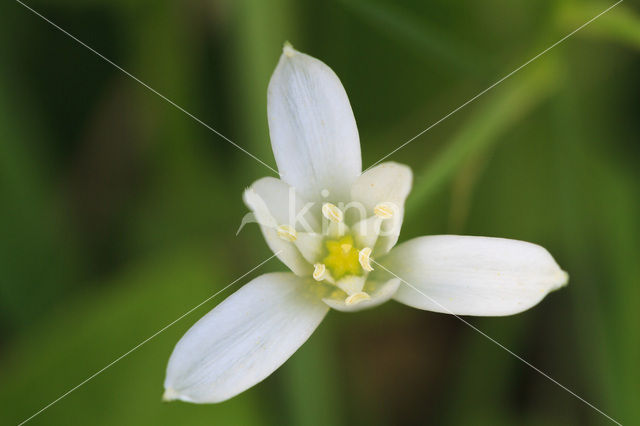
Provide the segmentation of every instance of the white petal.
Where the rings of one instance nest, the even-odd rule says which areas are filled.
[[[297,238],[295,244],[301,254],[305,259],[305,260],[311,264],[318,262],[322,258],[323,252],[323,247],[324,235],[317,233],[311,233],[301,232],[297,234]]]
[[[317,220],[310,212],[309,206],[305,200],[297,194],[287,183],[275,178],[267,177],[254,182],[250,188],[245,191],[244,200],[247,205],[255,214],[266,242],[273,252],[278,254],[278,258],[292,271],[300,276],[309,275],[314,269],[304,258],[294,243],[282,239],[277,235],[276,226],[286,224],[302,231],[315,229],[319,227]]]
[[[233,294],[201,319],[185,334],[175,347],[168,364],[165,382],[165,399],[171,400],[175,399],[199,403],[220,402],[236,395],[263,380],[288,359],[309,337],[323,319],[328,309],[307,283],[290,273],[271,273],[258,277]]]
[[[381,261],[382,265],[419,291],[403,283],[394,298],[398,301],[416,308],[439,312],[463,315],[496,316],[515,314],[534,306],[550,292],[566,284],[568,279],[567,273],[561,270],[550,254],[541,246],[521,241],[496,238],[446,235],[415,238],[396,247]]]
[[[348,295],[351,295],[362,291],[363,287],[364,287],[366,278],[363,276],[359,276],[349,275],[341,278],[337,281],[336,286],[342,290]]]
[[[353,225],[351,229],[358,247],[369,247],[373,249],[381,230],[382,220],[380,217],[372,216],[362,220]]]
[[[381,203],[390,203],[398,208],[392,218],[384,220],[381,227],[381,235],[374,250],[377,256],[388,252],[397,242],[402,224],[404,212],[404,204],[412,185],[412,170],[407,166],[393,162],[385,162],[365,172],[356,180],[351,189],[351,196],[352,200],[363,204],[368,214],[372,215],[375,207]]]
[[[324,189],[330,190],[328,200],[346,200],[349,186],[361,172],[361,159],[359,138],[356,123],[346,93],[337,76],[327,65],[312,57],[294,50],[290,46],[286,46],[270,82],[268,90],[268,120],[273,151],[282,179],[296,188],[302,195],[311,200],[323,199],[319,193]]]
[[[408,166],[393,162],[386,162],[376,166],[365,172],[353,183],[351,190],[351,194],[352,200],[360,201],[371,214],[375,206],[380,203],[389,202],[403,207],[406,198],[411,190],[412,182],[412,174],[411,170]]]
[[[393,217],[382,222],[381,227],[380,234],[376,242],[375,251],[376,255],[380,256],[389,252],[396,244],[399,238],[403,221],[404,213],[404,209],[400,209],[398,214]]]
[[[308,262],[304,258],[294,243],[283,240],[278,236],[277,231],[271,228],[261,227],[264,238],[267,244],[272,251],[277,254],[278,259],[284,263],[292,272],[301,277],[308,276],[313,272],[313,266]]]
[[[261,198],[270,215],[276,220],[277,225],[289,225],[302,232],[311,232],[320,230],[318,219],[313,213],[315,203],[309,202],[302,196],[291,186],[285,182],[276,178],[270,177],[266,177],[258,180],[253,183],[250,188]],[[259,212],[255,212],[257,217]]]
[[[365,291],[370,295],[370,299],[351,305],[347,305],[343,299],[332,298],[328,297],[322,299],[327,305],[334,309],[345,312],[353,312],[375,307],[380,305],[391,299],[398,289],[401,282],[399,279],[394,278],[382,283],[367,281],[365,287]]]

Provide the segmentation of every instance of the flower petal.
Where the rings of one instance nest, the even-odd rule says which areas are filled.
[[[313,213],[313,207],[315,203],[309,202],[296,191],[294,187],[279,179],[271,177],[266,177],[257,180],[249,187],[264,201],[264,205],[268,210],[269,214],[273,217],[278,225],[286,224],[294,228],[298,231],[307,232],[312,232],[320,230],[318,218]]]
[[[352,200],[363,204],[368,214],[373,215],[374,208],[380,203],[389,203],[395,207],[394,215],[390,218],[383,220],[380,231],[380,236],[377,240],[374,250],[377,256],[387,253],[396,243],[399,236],[404,214],[404,204],[412,185],[412,170],[407,166],[393,162],[385,162],[365,172],[352,184],[351,195]]]
[[[354,312],[375,307],[380,305],[386,302],[392,298],[398,289],[401,282],[398,278],[394,278],[382,283],[368,280],[364,289],[370,295],[370,299],[364,300],[355,304],[347,305],[343,299],[327,297],[322,299],[327,305],[336,310],[346,312]]]
[[[320,193],[324,188],[331,193],[326,200],[345,201],[349,193],[345,191],[361,172],[361,159],[359,138],[356,123],[345,91],[337,76],[327,65],[317,59],[296,51],[287,44],[269,84],[268,93],[268,120],[273,151],[282,179],[294,187],[309,200],[322,200]]]
[[[177,344],[169,360],[165,382],[165,399],[202,403],[220,402],[232,397],[263,380],[287,360],[309,337],[325,316],[328,308],[303,280],[290,273],[269,273],[254,279],[229,297],[192,326]]]
[[[245,191],[244,200],[248,207],[254,212],[266,242],[273,252],[278,254],[278,258],[291,270],[299,276],[309,275],[313,269],[300,252],[294,243],[282,239],[278,236],[276,228],[279,225],[288,225],[300,231],[319,229],[318,221],[311,213],[310,204],[296,193],[294,189],[286,183],[276,178],[266,177],[254,182],[250,188]]]
[[[381,262],[384,267],[416,288],[418,292],[404,282],[394,297],[397,301],[419,309],[463,315],[496,316],[515,314],[534,306],[550,292],[566,284],[568,279],[567,273],[561,270],[547,250],[540,246],[521,241],[498,238],[446,235],[415,238],[402,244],[392,250]]]
[[[371,215],[375,207],[378,203],[389,202],[403,207],[406,198],[411,190],[412,182],[412,171],[408,166],[394,162],[384,162],[364,172],[354,183],[351,188],[351,199],[362,203]]]
[[[379,236],[381,230],[383,219],[375,216],[370,217],[362,220],[353,225],[351,229],[358,247],[368,247],[373,249]]]
[[[362,276],[348,275],[343,277],[336,282],[336,286],[348,295],[351,295],[362,291],[365,284],[366,277]]]
[[[323,255],[323,248],[324,235],[317,233],[309,233],[301,232],[297,234],[297,238],[295,244],[301,254],[308,263],[313,264],[319,261]]]

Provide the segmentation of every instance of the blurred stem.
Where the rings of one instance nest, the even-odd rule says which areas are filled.
[[[468,163],[462,166],[462,172],[457,174],[452,184],[451,197],[451,204],[449,216],[449,225],[448,223],[449,232],[455,234],[462,233],[468,218],[473,196],[473,191],[479,179],[488,165],[489,159],[487,155],[479,155],[469,160]]]
[[[283,43],[288,40],[296,47],[303,43],[297,36],[294,0],[278,0],[270,2],[259,0],[244,0],[233,3],[235,26],[234,53],[237,69],[236,82],[237,103],[235,107],[237,120],[241,125],[238,130],[239,140],[246,142],[248,149],[269,164],[275,164],[271,150],[267,121],[266,97],[268,82],[279,58]],[[335,376],[327,373],[335,361],[331,358],[334,335],[321,332],[328,329],[328,324],[324,324],[312,337],[287,363],[284,369],[285,381],[284,399],[287,403],[286,408],[293,425],[336,424],[340,418],[338,407],[340,391]],[[267,171],[264,167],[251,164],[244,171],[251,170],[250,175],[256,171],[258,176],[263,176]],[[250,181],[245,172],[243,179]]]
[[[237,102],[234,107],[239,125],[237,130],[238,138],[244,146],[268,164],[276,167],[271,148],[267,120],[266,97],[268,83],[278,61],[283,43],[288,40],[295,46],[298,44],[295,25],[295,3],[291,0],[278,0],[267,2],[260,0],[242,0],[233,3],[234,29],[233,52],[236,70],[235,91]],[[264,167],[251,165],[248,170],[257,170],[259,177],[270,172]]]
[[[637,364],[640,357],[640,341],[636,324],[640,324],[640,312],[637,308],[637,303],[640,299],[640,288],[637,284],[640,271],[637,257],[640,252],[640,242],[637,237],[640,233],[640,227],[637,219],[640,215],[640,206],[634,185],[638,177],[614,161],[603,161],[601,156],[593,156],[597,161],[592,160],[593,166],[601,169],[598,180],[602,183],[600,188],[606,188],[599,198],[604,201],[600,203],[603,221],[604,235],[601,239],[603,247],[603,264],[608,265],[606,282],[599,281],[606,288],[607,304],[601,302],[607,323],[608,338],[611,345],[608,370],[614,370],[615,374],[611,378],[611,386],[615,387],[615,405],[611,405],[622,422],[640,418],[640,406],[636,403],[640,388],[640,369]]]
[[[59,190],[63,174],[59,172],[55,140],[43,114],[44,108],[39,98],[32,99],[34,89],[28,73],[19,66],[13,65],[20,63],[24,38],[28,34],[21,19],[6,14],[4,23],[0,27],[0,54],[5,64],[14,64],[0,69],[0,127],[2,134],[0,145],[0,198],[2,205],[0,212],[0,275],[0,327],[8,334],[19,327],[25,326],[66,296],[83,271],[84,258],[78,247],[72,223],[67,219],[68,211],[64,204],[64,192]],[[11,10],[22,17],[24,10]]]
[[[430,25],[419,19],[409,10],[404,10],[390,2],[354,0],[340,0],[341,3],[384,34],[391,34],[403,47],[408,46],[420,56],[435,56],[450,65],[453,70],[462,73],[471,69],[477,70],[486,63],[479,56],[466,46],[455,40],[456,33],[444,34],[434,26]]]
[[[560,202],[558,206],[563,220],[561,228],[567,255],[567,269],[573,271],[571,281],[580,286],[580,291],[568,291],[574,298],[574,319],[580,331],[578,338],[583,348],[582,353],[586,360],[585,370],[592,372],[588,375],[597,382],[590,386],[585,382],[591,392],[597,393],[596,399],[605,411],[611,410],[614,418],[619,406],[615,401],[620,401],[620,395],[611,362],[611,336],[607,335],[607,328],[602,301],[598,294],[596,268],[590,262],[588,256],[589,238],[583,231],[587,227],[588,219],[583,215],[587,209],[580,196],[585,181],[580,176],[586,171],[578,169],[579,165],[589,163],[582,141],[588,140],[585,134],[576,133],[582,126],[579,119],[587,114],[580,112],[580,95],[563,90],[560,94],[558,101],[553,104],[556,116],[557,147],[556,158],[557,182]]]
[[[441,188],[471,159],[482,155],[496,144],[502,134],[526,114],[532,110],[551,94],[556,89],[559,77],[557,64],[553,56],[548,56],[539,62],[531,64],[511,80],[507,82],[482,105],[475,110],[473,114],[433,162],[417,173],[413,190],[407,205],[407,215],[412,216]]]
[[[513,378],[520,369],[527,369],[516,358],[472,330],[464,328],[465,338],[456,354],[458,367],[449,378],[450,384],[446,401],[447,407],[443,410],[444,416],[441,424],[450,425],[504,425],[517,423],[509,402],[513,387]],[[492,336],[497,337],[500,343],[518,353],[522,352],[521,348],[526,337],[526,323],[524,319],[504,321],[483,318],[474,321],[477,327]]]
[[[328,425],[337,425],[344,424],[344,414],[341,403],[343,396],[340,391],[336,378],[339,371],[338,365],[340,361],[337,357],[335,349],[336,335],[331,332],[332,327],[325,322],[304,345],[287,363],[285,369],[285,382],[287,389],[286,399],[290,417],[291,423],[299,426]]]
[[[135,59],[133,70],[142,70],[140,74],[144,80],[180,105],[188,105],[187,99],[193,98],[194,60],[196,49],[187,30],[188,21],[182,14],[186,11],[171,3],[163,3],[144,14],[144,19],[137,19],[131,38],[135,47],[132,54]],[[148,121],[148,142],[152,147],[154,166],[160,171],[159,176],[176,186],[176,182],[184,182],[179,186],[183,192],[191,188],[190,182],[198,181],[199,173],[207,167],[203,157],[196,150],[196,142],[195,131],[200,129],[197,123],[148,91],[139,89],[140,103]]]
[[[602,38],[620,42],[636,49],[640,49],[640,17],[623,3],[610,10],[610,11],[598,18],[597,23],[588,26],[577,34],[582,36]],[[563,2],[560,10],[558,14],[559,26],[564,29],[574,29],[606,9],[607,5],[613,5],[613,1],[605,3],[601,2]]]

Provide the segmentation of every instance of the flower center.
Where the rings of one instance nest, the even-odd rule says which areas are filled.
[[[328,254],[323,260],[323,263],[330,272],[332,277],[337,280],[347,275],[362,275],[362,269],[359,260],[359,252],[354,246],[353,236],[346,235],[341,238],[336,240],[326,240],[325,244]]]

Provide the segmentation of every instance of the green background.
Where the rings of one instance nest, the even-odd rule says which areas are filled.
[[[19,423],[271,255],[254,224],[234,235],[245,211],[241,191],[270,171],[19,4],[3,2],[0,35],[0,424]],[[476,326],[623,424],[640,423],[640,148],[638,144],[640,19],[637,4],[627,0],[389,158],[412,166],[415,180],[400,241],[424,234],[456,233],[521,239],[544,245],[571,276],[570,286],[548,296],[538,307],[509,318],[468,318]],[[350,97],[360,132],[365,168],[611,5],[600,1],[445,1],[339,0],[333,1],[253,0],[231,1],[31,0],[27,4],[273,167],[266,117],[266,87],[285,41],[329,64],[340,77]],[[191,324],[252,276],[285,268],[274,259],[32,420],[31,424],[139,424],[346,425],[424,424],[461,425],[609,424],[613,423],[452,316],[414,310],[395,303],[357,314],[331,313],[310,340],[280,369],[261,384],[218,406],[160,402],[165,365],[176,342]]]

